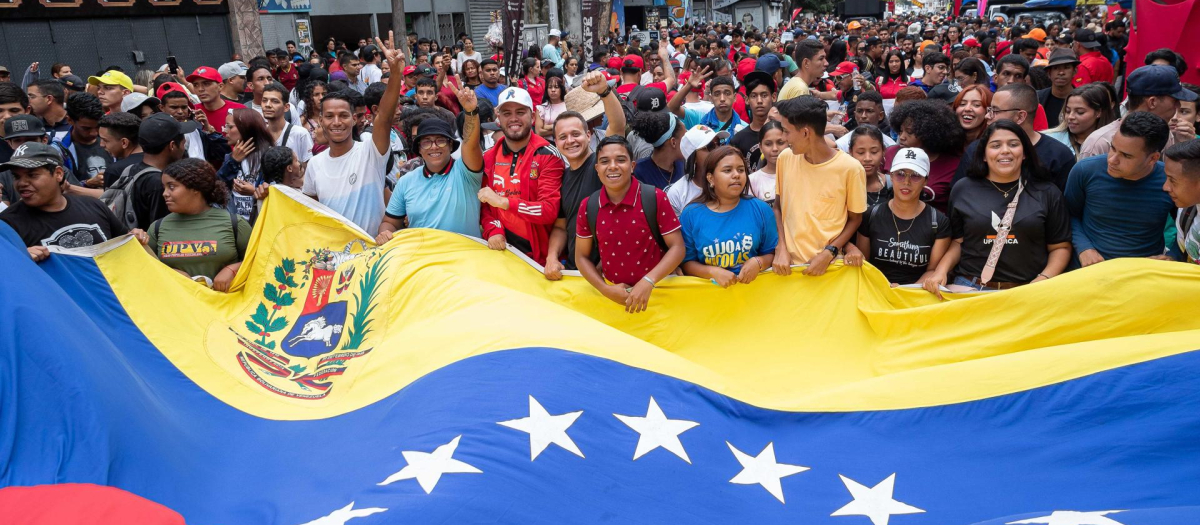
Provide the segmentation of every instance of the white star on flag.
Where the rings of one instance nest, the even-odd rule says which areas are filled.
[[[531,461],[535,460],[550,444],[555,444],[581,457],[585,456],[568,435],[566,431],[577,419],[583,412],[579,411],[556,415],[550,415],[534,397],[529,395],[529,417],[499,422],[500,425],[528,433],[530,438]]]
[[[378,485],[383,486],[400,480],[415,479],[427,494],[431,493],[443,474],[452,473],[482,473],[479,469],[462,461],[451,458],[459,443],[461,434],[448,443],[438,447],[431,453],[416,451],[402,451],[402,455],[408,464],[398,472],[390,476]]]
[[[730,481],[731,483],[748,485],[759,484],[781,502],[785,502],[780,480],[785,477],[809,470],[809,467],[777,463],[772,441],[755,457],[749,456],[727,442],[728,446],[743,469]]]
[[[1055,511],[1046,516],[1017,521],[1008,522],[1008,525],[1025,524],[1060,525],[1122,525],[1121,523],[1105,516],[1125,511],[1121,510],[1111,510],[1107,511],[1093,511],[1089,512],[1069,511]]]
[[[349,505],[334,511],[328,515],[306,523],[302,525],[343,525],[349,520],[387,511],[389,509],[383,508],[373,508],[353,509],[354,504],[353,500]]]
[[[926,511],[897,501],[893,497],[895,474],[894,473],[873,487],[869,488],[843,475],[839,476],[851,494],[854,500],[831,514],[831,516],[867,516],[874,525],[888,525],[891,515],[922,513]]]
[[[684,420],[673,420],[667,418],[652,396],[645,417],[630,416],[614,414],[615,417],[634,430],[639,433],[639,439],[632,460],[636,460],[647,453],[659,447],[666,449],[690,464],[690,459],[678,437],[681,433],[699,425],[695,422]]]

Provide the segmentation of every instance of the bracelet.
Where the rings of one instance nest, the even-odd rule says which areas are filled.
[[[611,94],[613,90],[611,86],[607,86],[605,90],[603,92],[599,94],[599,98],[602,99],[606,98],[607,96]]]
[[[1051,278],[1051,277],[1043,273],[1039,273],[1038,276],[1045,277],[1043,278],[1047,279],[1047,280]]]
[[[477,116],[479,113],[478,109],[470,111],[468,111],[464,110],[462,113],[467,116]]]
[[[652,287],[656,287],[656,282],[651,278],[648,275],[643,277],[643,281],[644,280],[650,283]]]

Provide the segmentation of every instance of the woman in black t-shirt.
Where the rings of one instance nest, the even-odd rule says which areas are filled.
[[[868,208],[858,232],[856,244],[857,257],[852,257],[851,252],[847,252],[845,263],[855,265],[862,263],[862,254],[866,254],[866,260],[879,269],[894,286],[900,284],[921,283],[931,276],[950,245],[950,224],[945,214],[920,200],[929,171],[929,159],[922,149],[905,147],[897,152],[890,175],[894,195]]]
[[[1036,151],[1024,131],[1012,121],[1002,120],[990,125],[984,132],[967,172],[967,178],[956,183],[950,195],[949,214],[952,235],[955,241],[930,278],[925,281],[925,288],[941,297],[938,287],[945,284],[952,269],[956,275],[954,284],[978,290],[999,290],[1048,279],[1062,273],[1069,262],[1071,251],[1070,217],[1061,193],[1052,181],[1052,176],[1039,164]],[[1001,236],[1005,243],[990,277],[987,263],[994,241]],[[1017,201],[1010,228],[1002,234],[1009,203]]]

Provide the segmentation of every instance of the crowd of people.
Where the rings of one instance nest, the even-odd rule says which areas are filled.
[[[1198,87],[1180,82],[1189,65],[1170,48],[1125,61],[1126,15],[1089,10],[1048,26],[911,13],[878,22],[812,17],[764,28],[727,24],[670,25],[651,43],[608,34],[590,58],[554,29],[545,44],[520,51],[519,71],[504,71],[501,50],[482,51],[465,33],[450,47],[410,34],[406,45],[361,39],[353,52],[336,39],[306,57],[292,43],[245,62],[194,66],[189,73],[172,62],[154,71],[124,72],[113,66],[83,81],[68,65],[28,66],[20,82],[0,81],[2,220],[21,236],[35,262],[51,256],[48,246],[87,247],[130,232],[166,265],[217,290],[227,290],[244,256],[252,228],[271,185],[289,186],[330,208],[382,244],[403,228],[433,228],[480,238],[493,250],[514,249],[539,264],[550,281],[576,269],[598,292],[633,313],[646,309],[655,286],[671,275],[698,276],[722,287],[751,283],[761,273],[822,275],[833,261],[876,266],[893,285],[918,285],[941,297],[945,290],[1003,290],[1057,277],[1070,270],[1122,256],[1193,262],[1200,259],[1200,142],[1196,135]]]

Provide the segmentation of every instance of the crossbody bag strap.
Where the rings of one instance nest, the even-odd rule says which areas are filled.
[[[1019,180],[1017,192],[1013,199],[1007,206],[1005,214],[998,229],[985,265],[980,277],[981,283],[986,283],[990,282],[993,276],[1002,251],[1007,243],[1008,234],[1011,228],[1017,208],[1019,199],[1023,192],[1024,187],[1023,180]]]

